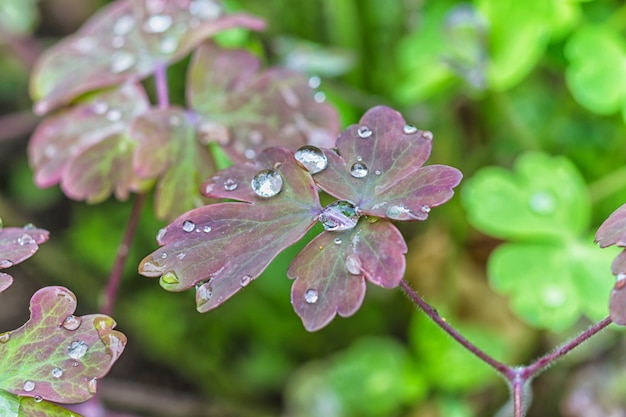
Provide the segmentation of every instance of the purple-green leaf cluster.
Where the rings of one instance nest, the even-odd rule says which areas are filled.
[[[407,124],[399,113],[392,109],[381,106],[369,110],[360,121],[343,132],[332,149],[304,145],[294,153],[283,148],[270,148],[252,160],[236,164],[218,173],[203,183],[202,192],[208,197],[240,200],[209,205],[185,213],[159,232],[157,240],[161,247],[143,260],[139,268],[141,275],[160,278],[161,285],[168,290],[181,291],[195,286],[197,309],[202,312],[215,308],[256,279],[277,254],[301,238],[319,220],[325,230],[308,244],[294,259],[287,273],[294,281],[291,297],[294,308],[308,330],[317,330],[329,323],[335,315],[348,316],[355,313],[363,301],[366,281],[387,288],[397,287],[404,274],[406,245],[400,233],[390,220],[412,221],[425,220],[431,209],[448,201],[463,175],[454,168],[441,165],[422,166],[429,156],[432,144],[432,134]],[[318,188],[339,199],[325,207],[320,206]]]
[[[17,228],[13,227],[7,228],[2,228],[2,223],[0,219],[0,270],[6,269],[27,259],[37,252],[40,244],[48,240],[49,232],[43,229],[37,228],[30,223],[22,228]],[[0,271],[0,294],[13,283],[13,278],[8,274]]]

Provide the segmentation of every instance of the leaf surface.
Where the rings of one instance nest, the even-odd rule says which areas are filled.
[[[40,244],[48,240],[49,234],[47,230],[37,228],[29,224],[22,228],[2,228],[2,224],[0,220],[0,270],[8,268],[25,260],[37,252]],[[13,282],[13,278],[8,274],[0,272],[0,293],[7,289]]]
[[[595,239],[602,248],[613,245],[616,245],[620,247],[626,247],[626,203],[614,211],[602,224],[599,228],[596,234]]]

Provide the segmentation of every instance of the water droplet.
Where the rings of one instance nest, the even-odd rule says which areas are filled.
[[[165,54],[170,54],[174,52],[175,52],[178,47],[179,41],[178,43],[178,39],[172,36],[166,36],[161,40],[160,45],[160,51]]]
[[[195,223],[191,221],[187,220],[185,220],[182,225],[182,227],[183,231],[188,232],[192,232],[195,228]]]
[[[88,382],[88,389],[89,393],[94,394],[96,394],[97,388],[97,381],[95,377]]]
[[[51,373],[54,378],[58,378],[57,379],[62,377],[64,372],[62,369],[57,367],[58,368],[54,368]]]
[[[35,395],[33,398],[33,399],[36,403],[40,403],[43,399],[40,395]]]
[[[163,33],[171,27],[172,21],[172,17],[168,15],[153,15],[148,18],[144,23],[143,28],[145,32],[152,33]]]
[[[294,157],[309,173],[314,174],[318,173],[322,171],[327,168],[328,164],[327,158],[325,154],[318,148],[310,145],[306,145],[301,147],[295,152]]]
[[[616,290],[620,290],[626,287],[626,274],[621,273],[617,275],[617,281],[616,281],[614,289]]]
[[[368,170],[367,166],[363,163],[362,162],[358,162],[353,164],[350,170],[351,177],[352,176],[356,178],[363,178],[367,176],[369,171]]]
[[[327,231],[338,231],[351,229],[355,227],[359,218],[356,208],[353,204],[347,201],[337,201],[330,204],[322,210],[322,212],[319,217],[319,220]]]
[[[91,54],[98,45],[98,41],[96,39],[88,37],[81,37],[74,42],[72,46],[79,52],[85,54]]]
[[[424,213],[429,213],[431,210],[430,206],[426,205],[422,205],[420,208],[420,210]]]
[[[31,392],[35,389],[36,385],[35,382],[31,381],[32,380],[28,380],[24,382],[23,386],[23,390],[27,392]]]
[[[380,176],[382,173],[383,172],[379,170],[375,170],[375,175]]]
[[[356,158],[358,162],[360,162],[364,159],[360,156],[357,156]]]
[[[163,259],[166,259],[168,256],[166,252],[164,252],[159,256]]]
[[[77,367],[79,366],[79,362],[78,361],[74,361],[72,364],[73,367]]]
[[[268,169],[258,172],[251,181],[251,186],[254,192],[259,196],[265,198],[269,198],[275,196],[282,190],[283,180],[280,174],[276,171],[272,169]]]
[[[10,339],[10,332],[0,333],[0,343],[7,343]]]
[[[167,232],[165,228],[161,228],[158,233],[156,239],[158,244],[161,245],[163,244],[163,240]]]
[[[250,275],[245,275],[241,278],[240,283],[240,285],[243,287],[247,286],[251,281],[251,279],[252,279]]]
[[[113,33],[116,35],[125,35],[129,33],[134,29],[136,23],[135,16],[128,14],[126,14],[117,19],[113,27]]]
[[[185,258],[186,254],[183,252],[182,252],[176,255],[177,260],[178,259],[181,260]]]
[[[26,234],[21,235],[17,240],[18,244],[21,246],[33,244],[35,243],[35,240],[30,235],[25,233]]]
[[[372,136],[373,132],[369,127],[365,126],[362,126],[358,128],[357,133],[359,137],[363,138],[367,138],[371,136]]]
[[[253,149],[247,149],[244,151],[244,155],[247,159],[251,159],[255,158],[256,154],[256,151]]]
[[[111,72],[116,73],[120,73],[125,71],[129,69],[136,63],[136,59],[134,55],[127,51],[117,51],[112,55],[112,59],[110,68]]]
[[[177,284],[180,282],[178,277],[174,271],[169,271],[167,272],[161,276],[160,281],[163,283],[172,285]]]
[[[0,261],[0,269],[3,269],[11,267],[13,264],[13,262],[11,260],[7,259],[3,259],[1,260]]]
[[[212,228],[209,226],[204,226],[203,229],[204,232],[207,233],[211,232]]]
[[[433,136],[432,132],[428,131],[423,131],[422,133],[422,137],[427,140],[432,141],[433,137]]]
[[[554,212],[557,206],[557,199],[555,195],[551,192],[547,191],[538,191],[531,195],[529,202],[529,206],[534,212],[538,214],[545,215],[550,214]]]
[[[226,180],[225,180],[223,185],[225,190],[228,191],[232,191],[236,189],[237,189],[238,185],[237,181],[231,178],[230,178]]]
[[[319,91],[314,94],[314,101],[317,103],[321,103],[325,102],[326,98],[326,94],[323,92],[319,92]]]
[[[361,267],[362,265],[360,260],[359,257],[353,254],[351,254],[346,257],[345,264],[346,268],[350,274],[356,275],[360,275],[361,273]]]
[[[122,117],[122,112],[118,109],[111,109],[106,113],[106,117],[108,121],[114,122],[119,121]]]
[[[338,245],[342,243],[342,239],[338,237],[337,236],[334,240],[334,243]]]
[[[263,137],[262,133],[256,130],[254,130],[249,133],[248,138],[249,142],[254,145],[260,145],[263,141]]]
[[[190,3],[189,7],[189,11],[192,15],[197,17],[201,19],[214,19],[218,17],[221,13],[221,8],[218,4],[213,1],[209,0],[195,0]]]
[[[313,304],[317,302],[319,297],[318,292],[317,290],[313,289],[307,289],[304,294],[304,298],[306,303],[311,304]]]
[[[95,100],[91,105],[91,108],[94,113],[98,115],[102,115],[106,113],[109,107],[107,102],[97,99],[99,100]]]
[[[67,349],[67,352],[70,358],[75,359],[79,359],[83,357],[86,353],[88,349],[88,345],[84,342],[79,340],[80,341],[73,341]]]
[[[210,301],[213,295],[213,290],[209,282],[203,282],[196,285],[196,306],[198,310],[205,304]]]
[[[386,216],[394,219],[403,220],[415,217],[408,208],[400,205],[390,205],[386,210]]]
[[[408,124],[406,124],[403,128],[403,132],[406,134],[414,134],[418,132],[418,130],[415,126]]]
[[[73,331],[79,328],[81,324],[82,320],[82,318],[81,317],[77,317],[73,315],[69,315],[64,321],[62,325],[62,327],[66,329],[67,330]]]
[[[309,78],[308,83],[310,88],[315,89],[320,87],[321,83],[321,78],[318,76],[313,76]]]

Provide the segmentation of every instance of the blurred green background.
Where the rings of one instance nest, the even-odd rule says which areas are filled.
[[[230,11],[245,11],[267,19],[268,29],[259,35],[235,29],[219,36],[221,45],[250,48],[265,57],[267,64],[292,67],[321,79],[320,92],[339,109],[343,127],[356,122],[368,108],[382,103],[401,111],[408,122],[434,133],[434,148],[429,162],[457,166],[466,175],[453,201],[432,211],[427,223],[399,225],[408,243],[406,279],[457,328],[487,352],[508,363],[527,363],[606,315],[613,279],[608,269],[615,252],[593,246],[593,234],[601,222],[626,199],[626,5],[617,0],[477,0],[470,2],[447,0],[225,0]],[[286,268],[299,247],[289,248],[258,280],[216,311],[201,315],[194,310],[193,293],[168,294],[153,280],[137,276],[136,264],[157,246],[154,238],[161,224],[147,205],[131,250],[115,314],[119,329],[129,335],[129,347],[109,377],[102,381],[102,397],[109,406],[144,416],[427,417],[506,416],[507,388],[495,374],[448,338],[415,309],[400,291],[370,287],[362,309],[352,318],[336,320],[316,334],[306,333],[290,304]],[[17,327],[26,320],[28,300],[34,289],[44,285],[65,285],[78,295],[81,315],[96,310],[133,202],[108,201],[94,206],[68,201],[56,187],[41,191],[34,187],[24,148],[36,121],[27,92],[29,72],[41,50],[74,31],[107,1],[97,0],[0,0],[0,215],[8,227],[32,222],[51,231],[51,238],[34,258],[12,273],[18,282],[0,297],[1,331]],[[530,417],[612,415],[626,407],[622,332],[612,327],[535,380]],[[182,103],[186,60],[169,69],[173,101]]]

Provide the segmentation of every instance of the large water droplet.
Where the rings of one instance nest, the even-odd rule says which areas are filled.
[[[346,268],[350,274],[356,275],[360,275],[361,273],[361,267],[362,265],[360,260],[359,257],[353,254],[349,254],[346,258],[345,263]]]
[[[327,231],[338,231],[351,229],[355,227],[358,221],[359,217],[357,213],[356,208],[353,204],[347,201],[337,201],[330,204],[322,210],[319,220]]]
[[[158,233],[156,238],[157,242],[159,245],[163,245],[163,240],[167,232],[168,231],[164,228],[161,228]]]
[[[295,152],[294,157],[309,173],[314,174],[318,173],[322,171],[327,168],[328,164],[327,158],[325,154],[318,148],[310,145],[305,145],[300,148]]]
[[[410,209],[400,205],[390,205],[386,210],[386,216],[393,219],[403,220],[412,218],[416,217],[411,213]]]
[[[173,285],[177,284],[180,282],[178,277],[174,271],[168,271],[160,278],[161,282],[166,284]]]
[[[275,170],[271,169],[267,169],[259,172],[255,175],[251,182],[251,186],[254,192],[259,196],[265,198],[269,198],[275,196],[282,190],[283,182],[282,176]]]
[[[34,244],[35,242],[35,240],[29,234],[25,233],[26,234],[22,234],[17,240],[18,244],[21,246]]]
[[[545,215],[550,214],[554,212],[557,206],[557,199],[555,195],[551,192],[547,191],[538,191],[531,195],[529,202],[529,206],[534,212],[538,214]]]
[[[79,328],[81,324],[83,318],[72,315],[69,315],[64,321],[62,325],[62,327],[66,329],[67,330],[73,331]]]
[[[7,259],[3,259],[1,260],[0,261],[0,269],[3,269],[11,267],[13,264],[13,262],[11,260]]]
[[[88,382],[88,389],[89,393],[94,394],[96,394],[97,388],[97,381],[95,377]]]
[[[79,340],[80,341],[73,341],[67,349],[67,352],[70,358],[75,359],[79,359],[83,357],[86,353],[88,349],[88,345],[84,342]]]
[[[116,73],[120,73],[125,71],[129,69],[136,63],[136,59],[134,55],[127,51],[116,51],[112,56],[111,64],[110,68],[111,72]]]
[[[51,373],[53,377],[57,379],[62,377],[64,372],[62,369],[57,367],[58,368],[54,368]]]
[[[153,15],[148,18],[144,23],[143,28],[145,32],[152,33],[163,33],[171,27],[172,21],[172,17],[168,15]]]
[[[321,83],[321,78],[318,76],[313,76],[309,78],[308,83],[310,88],[315,89],[320,87]]]
[[[418,132],[418,130],[415,126],[408,124],[403,127],[403,133],[408,134],[414,134]]]
[[[10,339],[10,332],[0,333],[0,343],[7,343]]]
[[[183,231],[188,232],[192,232],[195,228],[195,223],[191,221],[187,220],[185,220],[182,225],[182,227]]]
[[[238,185],[237,181],[231,178],[225,180],[223,185],[225,190],[228,191],[232,191],[236,189],[237,189]]]
[[[314,289],[307,289],[304,294],[304,298],[306,303],[311,304],[313,304],[317,302],[319,297],[318,291]]]
[[[134,28],[136,23],[136,18],[132,15],[128,14],[122,16],[118,18],[113,26],[113,33],[116,35],[125,35],[131,32]]]
[[[360,126],[357,131],[358,136],[362,138],[369,138],[371,135],[372,137],[373,132],[369,127],[365,126]]]
[[[24,382],[23,386],[23,390],[27,392],[31,392],[35,389],[36,385],[35,382],[31,381],[32,380],[28,380]]]
[[[210,282],[203,282],[196,285],[196,306],[198,310],[205,304],[210,301],[213,295],[213,290],[211,286]]]
[[[240,283],[240,285],[243,287],[247,286],[251,281],[251,279],[252,279],[250,275],[245,275],[241,278]]]
[[[367,176],[369,171],[367,166],[363,163],[362,162],[358,162],[353,164],[350,170],[351,177],[352,176],[356,178],[363,178]]]

